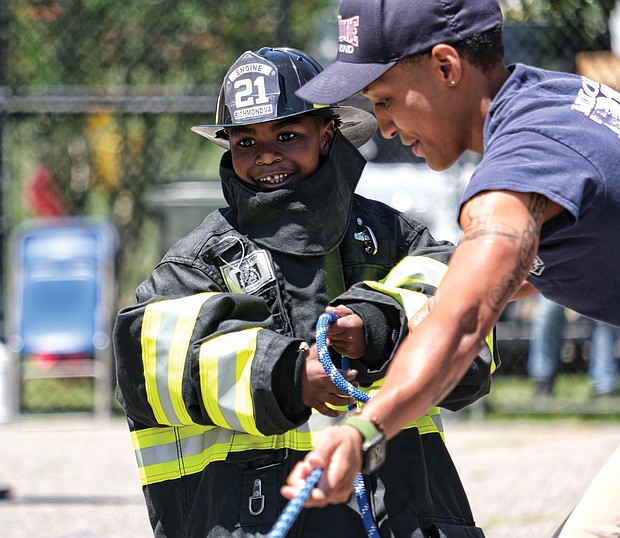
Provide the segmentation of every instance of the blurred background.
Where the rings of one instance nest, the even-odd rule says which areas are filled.
[[[326,67],[336,57],[336,0],[144,0],[137,2],[113,0],[0,0],[0,239],[3,251],[0,266],[0,325],[4,338],[0,348],[0,423],[28,414],[65,413],[93,413],[104,416],[121,414],[113,399],[113,372],[109,333],[117,310],[134,302],[134,291],[172,243],[198,225],[211,210],[225,205],[219,185],[218,166],[222,150],[189,131],[192,125],[212,122],[217,92],[226,70],[242,52],[268,45],[294,46],[310,52]],[[561,311],[562,322],[555,323],[559,343],[543,374],[528,371],[532,325],[540,305],[531,299],[509,305],[498,325],[498,341],[503,363],[495,378],[496,388],[483,402],[484,414],[565,414],[619,416],[615,374],[619,355],[618,334],[607,335],[606,378],[614,384],[597,394],[592,370],[593,324],[569,312]],[[584,74],[620,90],[620,62],[617,43],[620,7],[614,0],[504,0],[506,61]],[[436,237],[457,241],[456,202],[478,159],[470,154],[446,172],[432,172],[396,140],[385,141],[378,134],[362,149],[369,162],[358,192],[383,200],[425,221]],[[366,100],[354,98],[351,103],[367,108]]]
[[[5,535],[17,538],[144,538],[151,534],[127,426],[115,401],[110,332],[117,310],[134,302],[134,291],[172,243],[198,225],[209,212],[224,205],[217,174],[221,150],[190,131],[192,125],[212,122],[218,89],[227,68],[244,51],[271,45],[306,49],[326,67],[336,56],[337,0],[0,0],[0,369],[0,501],[0,524]],[[509,305],[497,326],[498,344],[503,362],[489,396],[457,415],[447,413],[449,446],[467,490],[477,520],[490,538],[527,538],[550,535],[578,499],[591,478],[619,442],[620,399],[617,395],[618,333],[550,304],[531,299]],[[620,91],[620,8],[615,0],[503,0],[507,63],[519,62],[586,75]],[[362,149],[369,162],[358,191],[380,199],[427,222],[436,238],[459,240],[455,205],[479,158],[468,154],[449,170],[434,173],[396,140],[386,141],[377,136]],[[367,108],[363,97],[350,103]]]

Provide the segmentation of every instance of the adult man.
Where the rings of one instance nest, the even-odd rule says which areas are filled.
[[[316,103],[341,101],[360,91],[371,100],[384,138],[398,137],[417,155],[425,158],[432,169],[443,169],[454,163],[467,149],[484,155],[461,199],[459,222],[464,233],[448,270],[428,308],[409,322],[411,332],[401,345],[380,393],[362,409],[361,417],[382,428],[387,439],[445,395],[461,377],[508,300],[532,292],[531,285],[550,299],[587,316],[620,326],[620,234],[620,168],[616,165],[620,152],[620,95],[598,83],[572,75],[553,73],[521,65],[506,67],[503,62],[502,17],[496,0],[375,0],[342,0],[339,17],[340,33],[338,60],[297,93]],[[352,427],[342,426],[329,434],[294,472],[282,494],[290,498],[313,467],[326,467],[319,489],[312,491],[309,507],[346,500],[362,458],[362,436]]]

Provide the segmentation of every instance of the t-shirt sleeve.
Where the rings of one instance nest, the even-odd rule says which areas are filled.
[[[464,203],[481,192],[491,190],[505,190],[517,192],[536,192],[565,208],[577,220],[585,196],[594,185],[598,174],[589,161],[577,152],[558,141],[533,131],[522,131],[515,133],[506,133],[494,140],[465,189],[459,203],[459,212]]]

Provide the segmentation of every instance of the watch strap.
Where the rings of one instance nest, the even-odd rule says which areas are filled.
[[[370,420],[356,414],[348,414],[342,423],[351,426],[359,431],[363,438],[364,442],[368,442],[379,436],[383,435],[381,430]]]

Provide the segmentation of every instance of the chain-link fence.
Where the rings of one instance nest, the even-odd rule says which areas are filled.
[[[18,224],[29,218],[68,215],[96,215],[112,221],[121,237],[116,264],[118,308],[133,302],[134,289],[158,261],[166,244],[161,226],[161,205],[153,204],[153,192],[175,181],[217,181],[220,150],[189,131],[192,125],[211,121],[220,80],[228,67],[243,50],[284,44],[308,50],[326,65],[335,57],[336,13],[338,3],[333,0],[243,0],[224,2],[213,0],[145,0],[137,2],[114,0],[0,0],[0,62],[1,234],[3,244]],[[590,0],[513,0],[501,2],[506,16],[505,35],[507,62],[519,61],[553,69],[579,71],[618,87],[618,60],[611,52],[608,19],[615,2]],[[505,339],[513,343],[505,352],[506,371],[521,372],[528,335],[515,325],[506,325]],[[395,162],[413,159],[397,142],[378,139],[374,160]],[[528,314],[515,307],[503,317],[508,321],[528,320]],[[1,281],[7,286],[7,253],[5,247]]]

